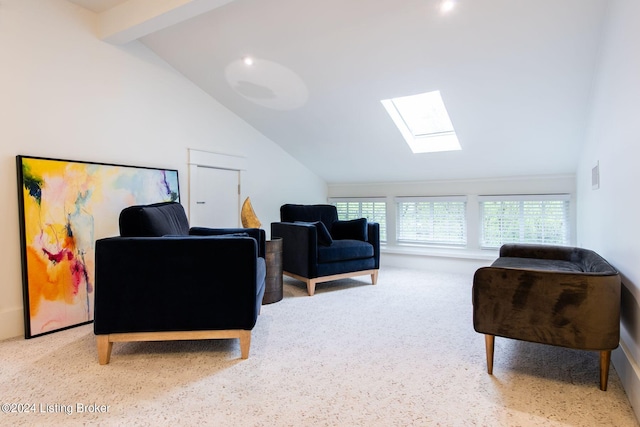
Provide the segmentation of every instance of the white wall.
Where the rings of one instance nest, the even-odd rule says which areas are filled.
[[[577,176],[578,206],[578,227],[579,243],[598,252],[619,270],[623,278],[621,345],[614,353],[613,362],[636,413],[640,418],[640,371],[638,367],[640,360],[640,276],[640,203],[636,186],[640,181],[640,170],[638,163],[640,156],[640,50],[637,45],[640,35],[638,20],[640,13],[640,2],[636,0],[612,0],[609,5],[608,21],[603,34],[600,68],[595,82],[592,112],[586,137],[586,146],[580,161]],[[591,169],[598,161],[600,166],[600,189],[593,190],[591,184]]]
[[[19,154],[69,159],[179,169],[183,205],[188,206],[188,148],[246,156],[248,168],[243,175],[243,192],[250,197],[255,210],[268,232],[270,222],[279,220],[279,206],[286,202],[317,202],[326,199],[326,184],[269,140],[195,86],[140,43],[135,41],[126,46],[113,46],[95,38],[96,15],[64,0],[3,0],[0,4],[0,48],[2,65],[0,69],[0,165],[0,177],[7,190],[4,203],[0,204],[0,222],[4,227],[5,238],[0,263],[0,339],[23,334],[23,310],[15,156]]]
[[[329,197],[385,197],[388,206],[394,206],[394,196],[467,196],[467,230],[468,246],[463,249],[420,248],[394,245],[392,237],[382,250],[381,266],[391,266],[416,268],[473,274],[477,268],[488,265],[498,256],[497,251],[480,250],[480,216],[478,195],[549,194],[565,193],[571,195],[572,217],[575,217],[576,200],[575,195],[575,175],[541,175],[537,176],[470,180],[453,180],[418,182],[405,182],[366,184],[329,184]],[[387,236],[394,236],[394,221],[387,207]],[[570,233],[575,237],[575,228]]]

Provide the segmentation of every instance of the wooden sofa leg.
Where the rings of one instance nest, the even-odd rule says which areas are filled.
[[[249,355],[251,340],[251,331],[241,331],[239,336],[241,352],[241,358],[244,359],[248,359]]]
[[[600,388],[603,392],[607,390],[609,371],[611,354],[611,350],[600,351]]]
[[[377,284],[378,274],[378,270],[375,270],[371,275],[372,284],[375,285]]]
[[[109,363],[113,344],[109,339],[109,335],[97,335],[97,347],[99,363],[100,365],[104,365]]]
[[[494,350],[495,336],[493,335],[485,334],[486,357],[488,374],[492,375],[493,368]]]

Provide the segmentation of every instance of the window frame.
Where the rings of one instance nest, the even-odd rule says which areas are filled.
[[[484,195],[478,196],[479,220],[479,245],[481,249],[494,250],[499,249],[504,243],[542,244],[567,246],[571,245],[572,239],[572,232],[573,222],[571,200],[571,194],[567,193],[555,193],[551,194],[532,194],[510,195]],[[525,237],[527,228],[525,222],[527,218],[533,218],[527,216],[524,211],[526,202],[559,202],[563,202],[563,234],[562,241],[549,241],[543,236],[542,241],[534,240],[529,240]],[[519,239],[515,241],[502,239],[496,246],[487,241],[485,223],[485,202],[518,202],[518,229]]]
[[[394,198],[394,203],[396,211],[396,242],[400,245],[415,245],[432,247],[465,248],[468,246],[468,232],[467,209],[468,196],[431,196],[409,197],[400,196]],[[443,203],[462,203],[462,213],[456,219],[454,226],[462,226],[462,232],[458,237],[458,241],[451,241],[452,236],[443,236],[442,238],[422,239],[409,239],[403,236],[402,226],[403,218],[401,211],[401,203],[430,203],[433,210],[434,206],[433,203]],[[426,229],[422,232],[427,234],[431,231],[435,238],[434,232],[436,224],[436,217],[432,217],[427,219],[429,223]]]
[[[381,100],[383,106],[414,154],[461,150],[461,146],[449,115],[439,90]],[[432,122],[438,122],[441,126],[437,129],[419,131],[418,129]],[[428,115],[420,114],[428,111]]]
[[[359,214],[358,218],[366,218],[371,222],[375,222],[379,224],[380,230],[380,243],[386,243],[388,237],[387,233],[388,215],[387,197],[332,197],[328,199],[328,203],[337,207],[338,209],[338,214],[340,214],[340,209],[335,205],[338,203],[359,203]],[[362,203],[382,203],[384,206],[384,220],[375,217],[375,206],[374,209],[374,218],[369,218],[362,213]],[[343,220],[340,216],[339,219]],[[350,219],[356,219],[355,217]]]

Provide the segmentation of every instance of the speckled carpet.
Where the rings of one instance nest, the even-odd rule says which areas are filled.
[[[487,375],[483,336],[474,332],[471,319],[471,276],[389,268],[381,270],[377,286],[372,286],[367,277],[319,284],[314,297],[308,297],[303,283],[285,278],[284,300],[264,307],[253,334],[250,358],[242,362],[237,340],[136,343],[115,343],[109,366],[98,365],[92,324],[28,340],[18,338],[0,342],[0,425],[215,426],[638,426],[614,368],[611,372],[607,392],[598,389],[598,354],[496,338],[494,376]]]

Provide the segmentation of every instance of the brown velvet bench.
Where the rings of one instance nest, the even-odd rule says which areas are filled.
[[[478,269],[474,275],[472,296],[473,300],[473,322],[476,332],[485,334],[486,353],[488,374],[492,374],[495,336],[584,350],[600,351],[600,390],[606,390],[608,379],[611,351],[619,345],[620,327],[620,302],[621,282],[619,274],[607,261],[591,250],[571,247],[540,245],[506,244],[501,247],[500,256],[491,266]]]

